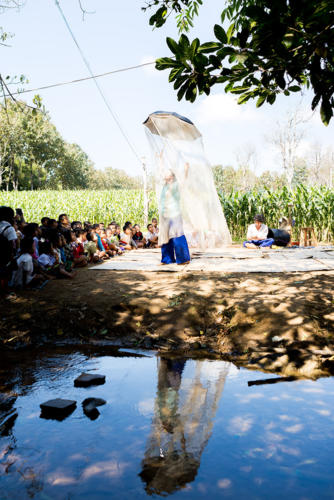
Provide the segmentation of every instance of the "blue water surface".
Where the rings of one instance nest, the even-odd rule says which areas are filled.
[[[248,386],[248,381],[269,379],[276,376],[237,368],[233,364],[222,361],[170,359],[152,353],[138,357],[116,357],[112,355],[60,352],[52,354],[45,352],[26,355],[0,370],[0,499],[108,499],[113,498],[122,499],[167,496],[192,499],[202,498],[275,499],[313,500],[334,498],[334,438],[334,384],[332,378]],[[40,403],[58,397],[77,400],[77,409],[63,421],[41,418]],[[106,375],[105,385],[88,388],[74,388],[73,380],[82,372],[100,373]],[[104,398],[108,403],[98,408],[100,415],[93,421],[84,414],[81,404],[86,397]]]

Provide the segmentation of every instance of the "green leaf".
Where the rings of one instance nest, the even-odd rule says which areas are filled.
[[[257,101],[256,104],[256,106],[257,108],[262,106],[266,99],[266,96],[260,96]]]
[[[268,98],[266,99],[268,103],[272,104],[271,105],[275,102],[276,98],[276,94],[270,94],[266,97]]]
[[[164,58],[157,59],[156,62],[155,68],[158,70],[164,70],[173,67],[179,67],[179,63],[173,59],[171,58],[164,57]]]
[[[248,54],[244,53],[236,54],[236,60],[242,64],[247,60],[248,56]]]
[[[198,47],[198,52],[204,53],[208,53],[216,51],[220,46],[221,45],[216,42],[208,42],[203,44]]]
[[[324,123],[327,127],[333,115],[333,109],[329,101],[329,100],[323,98],[320,110],[320,115],[323,123]]]
[[[227,55],[231,55],[236,53],[235,49],[231,47],[225,47],[219,50],[218,49],[217,55],[220,59],[224,59]]]
[[[296,85],[288,87],[288,90],[292,92],[298,92],[302,89],[300,88],[302,87]]]
[[[189,86],[189,81],[187,80],[181,87],[178,92],[177,94],[177,98],[179,102],[183,97]]]
[[[180,50],[177,42],[171,38],[169,37],[167,37],[166,40],[166,42],[169,48],[175,55],[179,53]]]
[[[227,43],[230,43],[232,37],[235,29],[235,23],[232,23],[229,27],[227,33],[226,32],[227,38]]]
[[[188,90],[186,92],[186,100],[189,100],[190,102],[194,102],[196,98],[197,93],[197,89],[195,84],[193,83],[192,82],[189,86]]]
[[[227,42],[227,36],[225,31],[222,26],[221,26],[217,24],[214,27],[214,33],[216,37],[222,44],[226,44]]]
[[[198,38],[195,38],[191,44],[190,49],[191,57],[194,57],[200,45],[200,42]]]
[[[184,68],[182,65],[181,67],[172,69],[169,75],[169,82],[171,82],[175,80],[179,75],[181,75],[184,69]]]
[[[179,43],[180,49],[181,47],[183,52],[184,51],[190,47],[190,43],[188,37],[186,35],[182,34],[180,38]]]
[[[248,101],[251,97],[251,94],[250,93],[246,93],[242,95],[241,95],[238,100],[237,103],[239,104],[243,104],[243,103]]]

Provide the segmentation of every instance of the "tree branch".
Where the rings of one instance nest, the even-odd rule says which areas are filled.
[[[82,0],[78,0],[79,5],[80,9],[82,12],[82,16],[83,20],[85,19],[85,15],[88,14],[93,14],[97,11],[90,11],[86,10],[82,3]]]

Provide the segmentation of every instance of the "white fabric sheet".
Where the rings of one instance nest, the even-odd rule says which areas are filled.
[[[167,243],[170,238],[169,229],[171,227],[169,221],[178,219],[178,235],[185,234],[189,246],[195,248],[219,248],[231,244],[231,238],[214,183],[211,167],[205,155],[202,138],[195,126],[186,124],[187,130],[184,130],[185,125],[180,119],[173,117],[167,127],[168,117],[152,114],[145,129],[151,147],[156,186],[160,220],[159,245]],[[175,222],[173,226],[175,230]]]

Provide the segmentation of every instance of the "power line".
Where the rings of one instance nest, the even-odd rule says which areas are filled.
[[[133,153],[136,157],[141,164],[140,158],[131,142],[112,109],[103,92],[99,84],[94,75],[89,63],[84,54],[78,42],[75,37],[73,32],[70,26],[60,5],[59,0],[55,0],[55,3],[72,38],[80,54],[82,59],[90,74],[94,82],[96,87],[102,98],[107,108],[118,127],[120,131]]]
[[[38,92],[36,91],[44,90],[61,86],[68,85],[98,78],[107,76],[113,74],[124,72],[139,68],[150,65],[155,64],[155,60],[151,62],[144,63],[137,65],[131,66],[114,70],[100,74],[73,80],[64,82],[60,82],[32,89],[27,89],[17,92],[13,92],[9,95],[4,95],[4,97],[8,97],[25,93]]]

